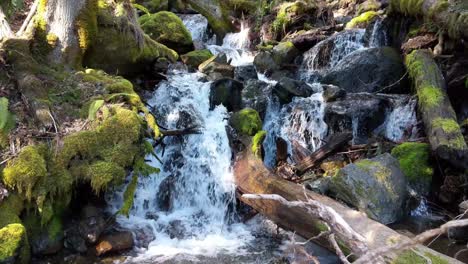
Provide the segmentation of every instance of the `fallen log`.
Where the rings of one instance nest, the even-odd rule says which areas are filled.
[[[314,152],[309,156],[304,158],[295,165],[298,175],[301,175],[311,168],[315,166],[318,162],[322,160],[339,148],[346,144],[350,140],[352,139],[352,133],[337,133],[332,135],[327,143]]]
[[[417,93],[418,99],[418,107],[423,119],[426,134],[433,150],[438,157],[449,162],[454,166],[467,169],[468,167],[468,148],[460,129],[455,112],[452,107],[446,91],[446,85],[442,73],[433,59],[431,53],[427,50],[417,50],[406,56],[405,62]]]
[[[234,167],[235,180],[240,194],[272,194],[277,195],[291,202],[300,201],[306,202],[311,200],[333,210],[342,219],[357,233],[362,237],[369,250],[377,249],[388,246],[394,243],[401,243],[411,241],[408,237],[402,235],[382,224],[368,218],[364,213],[353,210],[330,198],[304,189],[298,185],[281,179],[267,169],[260,160],[247,153],[241,153],[237,158]],[[294,231],[299,235],[305,238],[312,238],[327,230],[329,225],[319,219],[304,208],[291,206],[276,199],[253,199],[248,195],[241,195],[240,200],[249,205],[284,229]],[[355,246],[356,241],[343,241],[344,236],[337,236],[340,247],[344,248],[343,252],[350,251],[357,257],[365,255],[360,245]],[[424,254],[428,254],[445,260],[449,263],[462,263],[426,247],[419,245],[414,248]],[[318,243],[330,249],[334,250],[333,246],[325,240],[317,240]],[[398,255],[387,251],[385,258],[396,259]]]
[[[455,39],[461,37],[468,39],[468,6],[464,0],[457,1],[437,0],[424,0],[420,1],[406,0],[390,0],[390,7],[391,11],[405,14],[406,15],[419,17],[423,16],[427,20],[433,22],[442,28],[446,30],[449,36]]]

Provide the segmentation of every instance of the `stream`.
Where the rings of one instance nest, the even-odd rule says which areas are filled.
[[[156,109],[156,116],[160,125],[168,129],[178,129],[194,126],[201,127],[199,134],[166,138],[163,146],[157,148],[161,162],[152,156],[147,157],[150,165],[160,168],[161,172],[139,180],[134,202],[129,218],[118,216],[117,221],[122,228],[133,230],[137,249],[126,259],[127,263],[273,263],[285,258],[298,258],[290,244],[294,234],[282,230],[278,233],[274,224],[258,215],[244,224],[236,213],[236,203],[232,169],[232,155],[226,130],[229,113],[222,104],[210,111],[210,82],[205,80],[204,75],[198,72],[190,72],[182,65],[176,65],[168,74],[167,80],[160,83],[148,103]],[[370,41],[365,39],[365,30],[352,30],[333,36],[334,46],[330,62],[322,66],[318,55],[322,42],[306,52],[301,59],[297,79],[305,81],[316,92],[306,98],[295,97],[290,103],[282,105],[274,95],[268,95],[268,105],[265,115],[264,128],[268,133],[264,145],[266,166],[274,167],[276,149],[275,138],[282,137],[290,147],[293,141],[312,151],[319,148],[330,131],[325,119],[325,110],[327,105],[322,96],[322,84],[317,81],[316,74],[325,72],[332,68],[344,58],[355,51],[385,45],[385,38],[376,22]],[[255,54],[248,49],[250,45],[248,38],[249,29],[246,24],[242,24],[240,32],[227,34],[222,45],[215,45],[216,37],[208,32],[208,23],[202,15],[181,15],[183,22],[191,32],[197,49],[207,48],[214,54],[225,53],[233,66],[252,65]],[[400,141],[407,130],[416,124],[415,101],[405,96],[394,96],[392,100],[394,107],[385,113],[385,121],[373,132],[394,141]],[[309,242],[307,246],[322,263],[339,263],[338,258],[328,251]],[[110,212],[116,212],[122,204],[122,189],[107,197]],[[277,83],[258,73],[258,79],[267,82],[271,87]],[[359,131],[359,116],[354,116],[353,131]],[[410,132],[412,138],[418,134],[415,130]]]

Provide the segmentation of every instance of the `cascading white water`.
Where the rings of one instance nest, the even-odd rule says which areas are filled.
[[[240,32],[236,33],[229,33],[224,37],[222,46],[212,45],[208,45],[207,47],[212,53],[216,55],[222,53],[226,54],[229,60],[231,60],[231,65],[235,66],[239,66],[253,63],[254,57],[254,53],[249,51],[250,44],[249,35],[250,29],[245,21],[241,21],[241,28]]]
[[[416,107],[417,101],[413,99],[408,100],[401,100],[391,113],[387,115],[384,125],[384,136],[388,139],[394,142],[399,142],[404,140],[413,139],[417,136],[417,124]]]
[[[296,141],[303,147],[308,149],[314,151],[320,147],[322,143],[322,139],[327,135],[327,126],[324,121],[325,103],[323,100],[322,93],[318,92],[306,98],[295,97],[292,102],[281,107],[276,97],[269,101],[268,107],[263,129],[269,132],[264,142],[265,156],[265,163],[268,167],[273,168],[275,164],[276,143],[275,142],[277,137],[281,137],[287,142],[289,154],[292,154],[292,142]]]
[[[192,35],[192,39],[195,45],[196,49],[203,49],[207,45],[212,45],[216,44],[216,36],[214,35],[210,37],[208,30],[208,20],[203,16],[199,14],[192,15],[179,15],[186,27]]]

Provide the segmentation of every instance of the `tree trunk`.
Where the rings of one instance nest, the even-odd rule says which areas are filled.
[[[76,24],[76,20],[83,8],[94,8],[85,6],[93,2],[94,1],[78,0],[47,0],[46,11],[42,14],[46,24],[47,39],[48,41],[55,37],[55,48],[49,56],[50,61],[57,64],[64,64],[68,66],[72,65],[76,65],[81,62],[81,51],[77,34]]]
[[[453,165],[460,168],[468,169],[468,148],[460,129],[455,112],[446,93],[446,86],[445,81],[441,72],[429,51],[425,50],[417,50],[406,56],[406,64],[410,76],[413,81],[418,97],[418,107],[423,119],[426,133],[432,148],[436,155],[442,159],[447,161]]]
[[[468,14],[466,11],[467,8],[465,0],[456,1],[436,0],[421,0],[417,1],[409,0],[391,0],[390,2],[391,10],[408,15],[415,16],[424,16],[429,21],[434,22],[441,27],[445,29],[450,37],[455,38],[464,37],[462,38],[468,39]]]
[[[369,250],[380,248],[391,244],[409,240],[409,238],[402,235],[382,224],[368,218],[364,213],[353,210],[334,200],[328,197],[320,195],[302,188],[298,185],[281,179],[266,169],[261,160],[242,152],[238,157],[234,166],[234,170],[235,180],[239,190],[243,194],[276,194],[291,202],[296,201],[306,201],[309,199],[320,204],[325,208],[330,208],[334,210],[338,216],[344,220],[351,228],[363,238]],[[242,195],[240,200],[249,205],[284,229],[295,231],[299,235],[307,239],[316,236],[322,232],[327,230],[327,226],[315,216],[303,208],[299,207],[292,207],[276,199],[252,199],[251,195]],[[356,257],[364,254],[356,244],[356,241],[343,241],[344,236],[338,236],[338,243],[346,248],[352,250]],[[448,261],[448,263],[462,263],[447,256],[441,254],[421,245],[415,248],[420,252],[426,252]],[[315,240],[320,244],[334,251],[332,246],[326,241],[322,240]],[[390,253],[385,256],[393,259],[397,257],[394,253]]]
[[[14,34],[11,29],[4,13],[0,5],[0,40],[4,38],[9,38],[13,36],[14,36]]]

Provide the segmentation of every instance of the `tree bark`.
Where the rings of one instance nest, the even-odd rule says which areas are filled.
[[[363,238],[369,250],[377,249],[383,247],[388,246],[393,243],[408,242],[409,238],[398,233],[384,225],[368,218],[364,213],[353,210],[334,200],[328,197],[320,195],[302,188],[298,185],[281,179],[271,172],[264,166],[262,161],[244,152],[238,156],[234,166],[235,181],[241,194],[276,194],[291,202],[299,201],[303,201],[307,202],[309,199],[326,207],[333,209],[337,214],[341,218],[357,233]],[[254,199],[249,195],[242,195],[240,200],[249,205],[284,229],[295,231],[299,235],[307,239],[316,236],[326,230],[326,225],[313,214],[310,214],[306,209],[299,207],[292,207],[276,199]],[[420,245],[415,247],[420,252],[426,252],[440,257],[450,263],[462,263],[447,256],[441,254],[426,247]],[[352,250],[355,256],[361,256],[366,253],[353,246],[356,241],[343,241],[343,236],[340,236],[338,242],[341,246],[346,245],[347,248]],[[332,250],[335,249],[325,240],[317,240],[318,243]],[[398,256],[391,252],[384,255],[392,259]]]
[[[1,7],[0,5],[0,40],[5,38],[9,38],[15,35],[13,33],[7,20],[6,21],[6,16]]]
[[[417,50],[406,56],[406,64],[410,76],[413,81],[418,97],[418,107],[423,119],[426,133],[432,148],[437,156],[457,167],[467,169],[468,167],[468,148],[460,129],[455,112],[452,107],[446,92],[446,86],[445,81],[441,72],[429,51],[425,50]]]
[[[465,0],[456,1],[436,0],[424,0],[420,1],[406,0],[391,0],[390,2],[391,10],[407,15],[416,16],[423,16],[429,20],[434,22],[441,27],[445,29],[450,37],[455,38],[464,37],[462,38],[468,39],[468,15]]]

